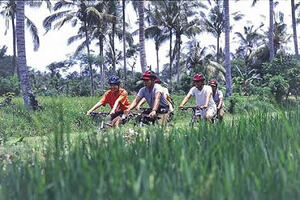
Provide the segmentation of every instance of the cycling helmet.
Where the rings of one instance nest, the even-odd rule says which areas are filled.
[[[118,76],[111,76],[108,81],[109,84],[120,84],[120,80]]]
[[[156,75],[153,71],[149,70],[148,70],[144,72],[141,78],[141,80],[147,80],[156,79]]]
[[[204,81],[205,79],[204,75],[200,74],[195,74],[193,78],[193,81]]]
[[[161,82],[161,80],[157,77],[154,82],[160,84]]]
[[[211,86],[217,86],[218,84],[217,80],[213,79],[211,80],[207,83]]]

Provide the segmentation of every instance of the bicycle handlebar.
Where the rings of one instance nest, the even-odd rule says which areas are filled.
[[[100,116],[105,117],[109,115],[111,113],[107,112],[92,112],[91,111],[90,116]]]
[[[201,108],[198,106],[188,106],[184,107],[178,107],[182,110],[186,110],[190,109],[195,110],[202,110],[205,108]]]

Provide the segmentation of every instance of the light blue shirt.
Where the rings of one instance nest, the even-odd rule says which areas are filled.
[[[152,109],[154,105],[155,98],[155,94],[159,92],[162,94],[160,99],[159,106],[165,108],[169,106],[164,94],[163,96],[163,93],[164,91],[162,86],[158,84],[154,84],[154,86],[151,92],[145,87],[141,88],[138,93],[137,96],[142,97],[140,98],[145,98],[150,108]]]

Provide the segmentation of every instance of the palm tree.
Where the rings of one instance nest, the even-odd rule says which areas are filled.
[[[94,5],[95,1],[86,1],[82,0],[78,1],[67,1],[61,0],[54,4],[54,11],[58,11],[60,9],[74,7],[70,9],[57,12],[45,18],[43,22],[43,25],[47,33],[51,29],[54,22],[56,22],[53,27],[59,29],[66,23],[72,23],[72,26],[76,26],[79,21],[81,23],[77,35],[70,38],[69,43],[74,40],[80,38],[84,38],[84,42],[77,47],[76,53],[79,53],[85,46],[87,50],[87,54],[89,58],[91,57],[90,48],[90,42],[88,31],[89,33],[89,28],[91,23],[90,18],[87,11],[88,11],[89,6]],[[90,80],[91,86],[91,95],[94,96],[94,89],[93,72],[92,63],[93,62],[89,61]]]
[[[15,72],[19,72],[18,71],[16,64],[16,35],[15,31],[16,27],[15,26],[16,6],[16,0],[10,0],[8,1],[0,1],[0,5],[3,4],[3,9],[0,13],[0,15],[4,16],[5,18],[6,29],[5,33],[6,35],[8,28],[9,30],[9,23],[11,23],[12,28],[13,48],[13,68]],[[31,34],[33,39],[32,41],[34,45],[34,51],[37,51],[39,47],[40,43],[39,42],[38,30],[36,26],[29,18],[25,16],[25,23]],[[27,4],[32,7],[40,7],[42,2],[28,2]],[[51,8],[51,4],[49,0],[46,0],[47,6],[49,10]]]
[[[163,28],[164,27],[156,26],[151,26],[145,29],[145,37],[148,39],[154,39],[155,44],[156,56],[156,72],[158,75],[160,70],[159,65],[159,50],[162,43],[166,41],[169,37],[169,33],[168,35]]]
[[[24,9],[24,1],[17,1],[16,4],[16,29],[17,47],[18,63],[20,84],[24,101],[26,110],[34,110],[38,109],[40,105],[39,104],[33,92],[30,81],[28,69],[26,61],[25,37],[25,33],[24,26],[25,22]]]
[[[188,37],[196,34],[200,32],[199,23],[198,19],[189,20],[195,13],[194,8],[204,5],[199,2],[190,2],[181,0],[179,1],[168,1],[164,0],[162,1],[156,1],[152,4],[157,7],[155,15],[160,25],[165,27],[168,29],[170,42],[170,49],[169,51],[170,61],[169,65],[170,69],[169,71],[170,75],[170,84],[172,79],[172,69],[173,61],[176,57],[176,65],[177,81],[180,77],[180,67],[181,45],[182,41],[181,40],[182,35],[187,35]],[[175,45],[172,51],[172,38],[175,33]]]
[[[175,31],[176,40],[175,44],[177,56],[176,54],[176,66],[177,78],[177,82],[179,81],[181,72],[180,67],[181,47],[182,40],[181,39],[182,35],[185,35],[189,37],[191,36],[195,36],[197,34],[201,32],[198,19],[189,20],[189,18],[195,15],[195,12],[191,9],[194,8],[199,4],[197,4],[185,1],[176,1],[179,12],[178,15],[178,20],[175,20],[173,24],[172,25]]]
[[[173,47],[172,48],[173,38],[173,33],[174,31],[172,26],[171,25],[172,22],[177,19],[177,15],[174,16],[174,13],[177,13],[172,10],[174,10],[171,3],[169,1],[163,0],[161,1],[153,1],[152,3],[155,8],[153,11],[153,14],[155,17],[156,22],[157,20],[157,24],[163,27],[166,27],[168,32],[169,32],[169,82],[170,88],[172,85],[172,73],[173,75],[172,68],[173,62],[175,53],[171,53],[174,51],[172,51]]]
[[[270,22],[269,29],[269,44],[270,56],[269,58],[270,62],[273,60],[275,52],[274,54],[274,40],[273,35],[274,29],[273,16],[274,8],[273,10],[274,3],[273,5],[273,0],[269,0],[269,24]]]
[[[217,41],[216,50],[217,48],[217,53],[216,58],[217,56],[217,62],[219,62],[220,46],[219,42],[220,38],[222,32],[224,32],[224,25],[223,10],[221,5],[221,1],[219,1],[218,0],[217,5],[210,9],[208,16],[203,12],[201,10],[200,14],[202,18],[202,21],[203,25],[207,32],[211,33],[216,37]]]
[[[274,49],[274,40],[273,36],[274,28],[273,18],[275,17],[273,17],[274,11],[274,5],[273,0],[269,0],[269,32],[268,36],[269,40],[269,53],[270,51],[269,57],[269,61],[272,61],[274,57],[275,52]],[[259,0],[253,0],[252,6],[254,6],[257,2]]]
[[[125,0],[123,0],[122,3],[122,16],[123,22],[122,26],[123,28],[122,32],[123,38],[123,64],[124,74],[125,84],[127,79],[126,63],[126,41],[124,36],[125,36],[126,23],[125,14],[126,4]]]
[[[239,32],[235,32],[235,34],[240,40],[240,45],[237,50],[237,55],[239,55],[246,60],[246,64],[247,66],[249,56],[253,51],[255,49],[264,43],[263,38],[264,37],[263,35],[258,33],[258,32],[264,24],[261,24],[258,28],[254,28],[254,25],[250,26],[244,26],[244,31],[243,33]]]
[[[226,97],[228,97],[232,95],[232,82],[231,69],[230,50],[230,26],[229,7],[229,0],[224,0],[223,3],[224,9],[224,13],[225,31],[225,59],[226,77]]]
[[[138,3],[138,7],[139,25],[139,35],[140,53],[140,58],[141,68],[142,72],[146,71],[147,63],[146,59],[145,44],[145,39],[144,22],[144,0],[140,0]]]
[[[168,29],[163,26],[161,26],[159,21],[155,15],[156,13],[157,15],[157,8],[156,6],[153,10],[149,7],[146,12],[146,21],[148,21],[149,25],[150,26],[145,29],[145,37],[148,39],[153,39],[155,43],[156,57],[156,64],[157,64],[156,68],[156,72],[158,75],[160,70],[159,63],[159,51],[161,44],[165,42],[168,38],[169,39]]]
[[[298,59],[299,59],[298,47],[297,38],[296,22],[295,11],[295,4],[294,0],[291,0],[291,7],[292,19],[293,35],[294,44],[295,54]]]

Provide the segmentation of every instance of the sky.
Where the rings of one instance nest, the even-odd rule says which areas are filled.
[[[67,44],[67,39],[71,36],[75,34],[77,30],[69,25],[68,24],[59,30],[51,30],[46,34],[42,26],[42,22],[44,18],[50,15],[50,11],[47,10],[46,7],[38,8],[31,8],[25,7],[25,15],[29,17],[38,27],[40,39],[40,47],[38,51],[33,51],[33,46],[30,34],[25,29],[27,60],[27,65],[32,67],[37,70],[44,71],[46,70],[46,66],[53,62],[57,62],[65,60],[75,51],[77,42],[69,46]],[[230,14],[239,11],[245,14],[243,20],[236,22],[231,21],[233,28],[231,32],[231,52],[234,52],[239,42],[234,36],[234,32],[243,32],[243,26],[253,24],[257,27],[263,20],[265,25],[262,29],[267,30],[269,25],[268,21],[269,9],[269,0],[259,0],[255,7],[251,7],[252,0],[241,0],[237,2],[234,0],[230,0]],[[0,47],[4,45],[8,46],[7,54],[12,55],[12,35],[11,26],[6,35],[4,35],[5,27],[4,19],[0,16]],[[292,32],[291,23],[291,17],[290,0],[279,0],[279,4],[275,8],[275,12],[280,11],[284,13],[285,19],[285,23],[288,24],[288,29],[291,34]],[[156,58],[154,42],[151,40],[147,40],[145,45],[146,47],[146,54],[147,64],[151,65],[155,70],[156,66]],[[202,46],[207,46],[216,43],[216,39],[212,36],[208,34],[202,34],[198,36]],[[160,52],[160,66],[168,62],[168,51],[169,43],[167,42],[162,45]],[[128,4],[126,10],[126,21],[133,25],[137,19],[136,14],[133,10],[131,4]],[[135,71],[141,71],[140,67],[139,56],[136,57],[138,58]],[[220,42],[222,47],[224,44],[224,34],[222,34]],[[116,47],[120,50],[123,48],[120,41],[116,43],[120,44]],[[292,44],[292,40],[287,46],[293,51]],[[134,38],[136,43],[138,42],[138,35]],[[132,31],[138,28],[136,27],[132,27]],[[96,51],[98,47],[94,47]],[[116,67],[122,67],[121,65]],[[299,27],[298,29],[297,28],[299,34]]]

